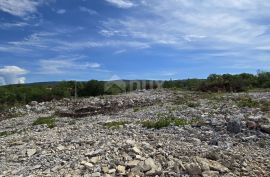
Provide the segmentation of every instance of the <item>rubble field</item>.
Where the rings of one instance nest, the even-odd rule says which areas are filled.
[[[0,177],[32,177],[37,176],[82,177],[116,176],[139,177],[147,176],[206,177],[270,177],[270,92],[230,93],[202,93],[161,89],[157,90],[139,91],[113,96],[104,96],[76,99],[66,99],[55,101],[38,103],[34,101],[27,105],[10,109],[9,114],[14,118],[6,118],[3,114],[0,120]]]

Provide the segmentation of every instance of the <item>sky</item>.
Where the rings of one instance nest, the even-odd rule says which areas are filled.
[[[244,72],[255,73],[258,69],[270,71],[270,1],[264,0],[0,0],[0,84],[28,83],[35,82],[70,80],[82,80],[153,79],[161,80],[195,78],[204,78],[213,73],[228,73],[235,74]]]

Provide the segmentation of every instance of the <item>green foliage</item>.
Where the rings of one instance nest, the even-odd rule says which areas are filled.
[[[259,108],[262,110],[260,111],[266,112],[270,111],[270,102],[263,100],[259,100],[261,101],[254,100],[247,96],[245,97],[241,97],[237,102],[238,107],[244,107],[255,108]]]
[[[129,123],[126,121],[111,121],[113,122],[108,122],[103,125],[107,128],[119,128],[124,125]]]
[[[157,120],[149,120],[141,122],[142,126],[148,128],[160,129],[166,127],[173,125],[176,126],[180,126],[189,125],[194,123],[198,120],[196,119],[192,119],[194,120],[189,121],[185,119],[175,118],[176,117],[173,117],[169,118],[160,118]]]
[[[185,80],[175,80],[165,81],[163,84],[163,88],[174,88],[181,89],[190,90],[194,91],[198,89],[198,87],[202,84],[203,80],[201,79],[189,79]]]
[[[270,88],[270,72],[258,71],[257,80],[257,87],[262,88]]]
[[[233,75],[229,74],[217,75],[219,74],[213,74],[209,75],[207,79],[197,79],[179,80],[175,80],[165,81],[163,85],[164,88],[173,88],[189,90],[195,91],[210,92],[240,92],[245,91],[256,88],[270,88],[270,72],[259,71],[257,75],[256,75],[245,73]]]
[[[138,107],[137,107],[133,108],[134,113],[135,112],[137,112],[141,109]]]
[[[189,102],[188,101],[187,106],[193,108],[200,106],[200,104],[195,102]]]
[[[7,131],[3,131],[5,132],[0,132],[0,137],[3,137],[11,135],[17,132],[14,131],[10,131],[9,132]]]
[[[259,147],[264,148],[267,146],[267,140],[263,139],[260,139],[258,143]]]
[[[35,122],[34,120],[33,125],[40,125],[45,124],[50,128],[54,128],[55,126],[55,122],[56,122],[54,117],[42,117],[38,118]]]
[[[78,91],[78,96],[82,97],[91,96],[96,96],[103,95],[104,93],[104,82],[95,80],[90,80],[92,81],[89,81],[84,84],[81,83],[79,88]]]
[[[237,103],[238,107],[245,107],[254,108],[259,107],[259,102],[254,100],[249,97],[241,97],[239,101]]]

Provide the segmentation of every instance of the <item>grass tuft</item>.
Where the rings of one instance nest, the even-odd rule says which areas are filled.
[[[33,122],[33,125],[41,125],[45,124],[50,128],[54,128],[55,126],[55,122],[56,122],[54,117],[50,116],[51,117],[41,117],[37,119],[37,120]]]

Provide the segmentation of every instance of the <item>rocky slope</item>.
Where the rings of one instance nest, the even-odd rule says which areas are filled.
[[[0,176],[61,176],[65,177],[82,176],[131,176],[195,176],[211,177],[220,176],[226,177],[235,176],[270,176],[270,118],[268,110],[270,99],[270,93],[230,94],[205,94],[164,90],[134,92],[117,96],[106,96],[73,100],[68,99],[43,103],[34,102],[22,108],[15,108],[10,111],[24,116],[2,120],[0,126]],[[49,128],[44,122],[33,124],[39,117],[46,117],[53,120],[53,126]],[[182,124],[177,124],[173,122],[169,124],[154,124],[159,120],[187,120]],[[144,124],[146,120],[156,128],[150,128]]]

